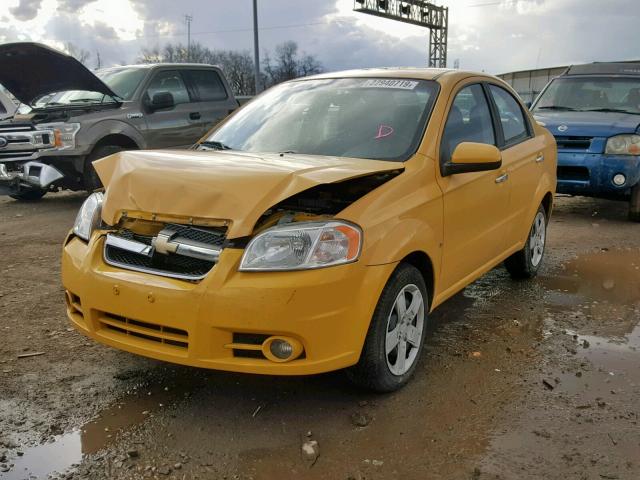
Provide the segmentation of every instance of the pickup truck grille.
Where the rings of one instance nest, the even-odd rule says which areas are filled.
[[[585,151],[590,148],[593,137],[583,136],[555,136],[556,141],[558,150],[564,150]]]
[[[185,280],[194,281],[201,280],[216,264],[217,260],[198,258],[182,253],[179,249],[175,252],[161,253],[154,248],[154,238],[159,238],[149,235],[142,235],[126,229],[122,229],[117,232],[109,235],[104,248],[104,258],[106,263],[120,268]],[[223,248],[226,237],[226,229],[204,228],[173,224],[166,224],[158,237],[164,232],[169,232],[171,236],[179,242],[185,242],[190,245],[204,246],[219,251]],[[117,239],[135,242],[140,246],[147,246],[151,249],[144,253],[127,248],[126,244],[122,246],[117,246]],[[116,240],[115,242],[110,242],[109,237]]]
[[[33,126],[23,125],[5,125],[0,127],[0,160],[7,159],[28,159],[34,155],[38,150],[54,148],[55,144],[55,140],[53,132],[49,130],[37,130]]]

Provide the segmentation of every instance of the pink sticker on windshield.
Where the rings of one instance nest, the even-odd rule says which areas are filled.
[[[377,135],[373,138],[378,139],[388,137],[394,133],[394,131],[393,127],[386,125],[381,125],[383,124],[379,125]]]

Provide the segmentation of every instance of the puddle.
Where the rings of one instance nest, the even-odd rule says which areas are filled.
[[[578,377],[573,372],[560,375],[561,383],[560,389],[570,393],[579,393],[583,399],[590,401],[611,393],[617,389],[624,389],[640,383],[640,371],[637,367],[640,363],[640,250],[611,250],[583,255],[567,263],[559,276],[542,278],[542,284],[551,290],[545,293],[545,306],[551,315],[548,319],[549,324],[554,322],[553,313],[571,314],[575,324],[565,331],[575,343],[575,358],[585,367]]]
[[[174,389],[159,391],[141,388],[138,394],[127,397],[125,401],[120,402],[102,411],[98,418],[71,432],[53,437],[53,442],[19,449],[24,454],[18,457],[16,451],[9,452],[8,456],[7,465],[14,464],[9,472],[0,472],[0,480],[19,480],[33,478],[44,478],[55,472],[61,473],[81,462],[84,455],[95,453],[115,440],[117,434],[127,428],[142,422],[156,411],[175,401],[178,395]]]

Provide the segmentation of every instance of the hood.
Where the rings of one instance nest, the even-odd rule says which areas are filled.
[[[640,115],[609,112],[581,112],[559,111],[548,112],[542,111],[535,111],[534,116],[537,121],[543,123],[546,128],[554,135],[563,136],[576,136],[607,137],[618,134],[627,133],[635,133],[640,123]],[[561,126],[567,126],[562,131],[557,129]]]
[[[40,96],[51,93],[72,90],[81,90],[97,92],[112,96],[116,96],[113,91],[75,58],[41,44],[24,42],[0,45],[0,83],[20,101],[25,104],[29,105]]]
[[[103,221],[114,226],[119,220],[122,211],[135,211],[161,215],[227,220],[231,222],[227,238],[235,238],[250,235],[258,219],[270,208],[293,195],[321,184],[333,183],[377,173],[403,169],[402,163],[395,162],[336,157],[302,155],[256,154],[237,152],[209,151],[205,152],[191,151],[134,151],[118,153],[95,162],[94,166],[106,189],[102,213]]]

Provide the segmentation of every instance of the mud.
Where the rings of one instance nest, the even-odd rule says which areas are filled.
[[[513,282],[500,267],[462,291],[431,315],[425,354],[411,385],[392,395],[374,395],[353,389],[339,372],[315,377],[277,378],[218,373],[163,364],[93,344],[71,329],[65,319],[59,276],[59,247],[83,198],[78,194],[53,195],[37,205],[0,200],[0,259],[0,301],[0,479],[61,477],[66,478],[295,478],[564,479],[640,479],[640,225],[627,223],[623,203],[558,197],[543,271],[535,281]],[[300,445],[309,439],[319,441],[320,456],[313,463],[303,458]],[[24,352],[45,352],[40,356],[17,359]]]

